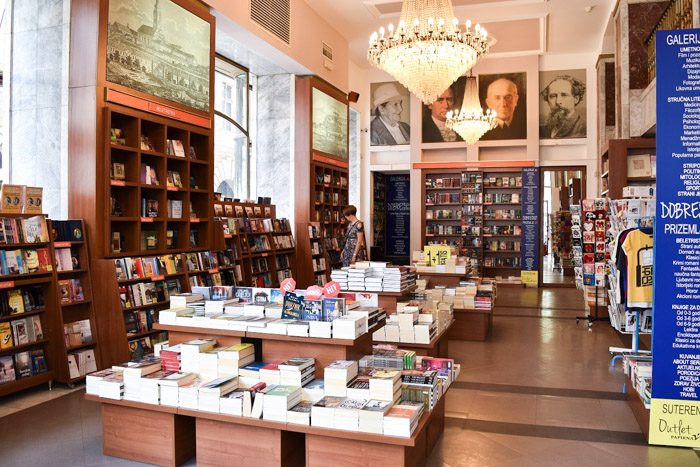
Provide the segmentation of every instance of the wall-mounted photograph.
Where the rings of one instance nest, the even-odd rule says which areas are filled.
[[[526,73],[521,71],[516,73],[488,74],[478,76],[480,102],[483,109],[490,108],[497,112],[497,126],[483,135],[480,140],[500,140],[523,139],[527,137]]]
[[[319,151],[346,161],[348,160],[348,105],[330,96],[317,88],[313,88],[312,95],[312,150]]]
[[[108,16],[107,61],[106,77],[107,81],[204,112],[209,112],[210,102],[210,44],[211,24],[170,0],[110,0]]]
[[[540,72],[540,106],[539,117],[540,139],[586,138],[586,122],[587,118],[585,93],[586,89],[586,69],[572,70],[546,71]]]
[[[445,124],[448,111],[456,108],[461,108],[466,82],[466,77],[461,77],[440,95],[436,101],[429,105],[423,105],[422,120],[422,139],[423,143],[451,142],[464,141],[454,130],[446,128]]]
[[[385,146],[404,145],[410,143],[410,93],[406,88],[397,82],[385,82],[381,83],[370,83],[372,119],[370,125],[370,145],[375,146]]]

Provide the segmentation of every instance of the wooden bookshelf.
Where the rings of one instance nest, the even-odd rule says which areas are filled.
[[[104,257],[117,257],[127,255],[143,255],[210,246],[211,193],[213,189],[213,144],[211,131],[114,104],[108,104],[105,109],[105,122],[103,179],[107,181],[109,195],[105,200],[104,222],[107,227],[101,250]],[[119,144],[109,139],[111,128],[122,129],[126,144]],[[168,141],[178,141],[182,144],[184,153],[174,154]],[[154,149],[145,149],[144,137]],[[119,164],[123,169],[115,169],[114,164]],[[172,216],[168,215],[172,204]]]
[[[12,336],[12,346],[0,349],[0,359],[11,362],[11,367],[8,371],[14,371],[15,380],[0,384],[0,397],[48,382],[50,387],[58,372],[59,361],[57,349],[60,344],[58,340],[62,335],[57,328],[57,319],[59,306],[56,297],[56,278],[53,266],[54,253],[51,242],[34,243],[16,242],[8,237],[8,232],[5,228],[6,243],[0,244],[0,250],[6,251],[17,250],[34,250],[45,249],[47,263],[41,263],[42,271],[30,273],[0,275],[0,293],[7,294],[17,290],[30,294],[35,301],[35,309],[28,310],[23,294],[21,299],[24,312],[2,316],[2,326],[9,326],[9,332]],[[27,356],[31,375],[20,377],[17,357],[21,352],[41,351],[47,371],[41,372],[35,371],[32,355]],[[27,342],[19,343],[13,323],[19,323],[20,320],[25,320]],[[26,218],[35,216],[37,214],[0,214],[0,220],[8,219],[19,224]],[[40,320],[42,336],[35,335],[34,319]],[[50,231],[47,224],[47,233],[50,237]],[[27,330],[28,326],[32,326],[32,331]],[[36,303],[37,299],[44,303]]]
[[[329,244],[334,241],[339,245],[338,249],[327,247],[330,261],[329,270],[340,265],[340,251],[343,245],[345,229],[343,222],[342,210],[349,203],[348,146],[348,103],[347,94],[321,79],[314,76],[296,77],[295,90],[295,228],[297,235],[296,257],[299,265],[296,278],[298,288],[304,288],[317,283],[311,262],[310,243],[307,235],[303,232],[311,222],[318,222],[323,233],[323,237]],[[336,142],[343,150],[340,155],[324,152],[314,147],[314,124],[313,105],[314,95],[331,98],[344,108],[345,115],[336,115],[337,120],[319,125],[337,134],[338,140],[344,135],[344,140]]]
[[[307,254],[306,259],[301,261],[303,265],[300,272],[300,280],[311,285],[322,285],[330,280],[331,266],[331,261],[327,249],[327,243],[323,234],[323,230],[321,224],[317,222],[311,222],[303,229],[297,230],[298,234],[298,243],[305,243]],[[300,288],[299,282],[296,288]]]
[[[426,206],[422,213],[422,244],[446,244],[454,247],[459,251],[463,250],[464,242],[462,226],[462,195],[461,170],[446,169],[436,172],[423,172],[423,198]]]
[[[271,204],[266,204],[214,201],[214,212],[223,224],[225,251],[230,252],[231,264],[235,272],[235,281],[237,285],[257,287],[277,287],[286,277],[293,277],[296,269],[295,250],[295,242],[288,219],[276,219],[276,207]],[[263,242],[268,248],[256,250],[253,246]],[[273,224],[265,227],[264,222]]]
[[[600,162],[601,179],[600,190],[600,196],[612,199],[617,199],[622,198],[622,191],[625,186],[636,184],[655,184],[655,177],[628,177],[627,166],[628,157],[632,155],[649,154],[656,155],[656,142],[654,138],[632,138],[630,139],[610,139],[602,150]]]
[[[93,286],[90,271],[90,258],[88,250],[88,245],[85,239],[86,231],[82,219],[72,221],[49,221],[50,230],[56,232],[59,236],[53,239],[52,245],[55,252],[54,258],[54,267],[58,281],[69,280],[79,280],[82,287],[83,300],[73,300],[63,303],[58,289],[56,299],[60,306],[60,311],[57,324],[60,335],[65,337],[61,341],[59,363],[57,367],[57,380],[70,385],[85,378],[85,374],[75,377],[71,377],[68,361],[69,355],[79,350],[93,349],[93,356],[96,368],[101,368],[101,359],[95,312],[93,300]],[[69,343],[66,338],[65,325],[88,319],[91,335],[91,339],[79,345]],[[60,270],[61,266],[58,261],[62,249],[73,258],[76,258],[77,263],[72,261],[70,266],[75,269]],[[79,223],[82,240],[73,240],[69,237],[62,236],[70,229],[71,223]],[[80,363],[76,356],[76,363]]]

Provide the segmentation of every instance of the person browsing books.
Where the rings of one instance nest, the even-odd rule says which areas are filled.
[[[341,256],[341,260],[344,267],[350,266],[353,263],[365,260],[364,235],[364,228],[362,223],[356,216],[357,210],[355,206],[349,205],[343,209],[343,214],[348,224],[345,237],[345,244]]]

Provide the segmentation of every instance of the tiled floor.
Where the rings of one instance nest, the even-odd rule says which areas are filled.
[[[619,338],[606,323],[596,323],[590,332],[584,322],[577,325],[574,318],[583,308],[579,292],[569,289],[525,289],[504,287],[499,290],[493,336],[486,342],[450,342],[450,355],[462,363],[462,374],[447,395],[445,432],[429,459],[429,466],[674,466],[700,466],[700,461],[694,450],[648,447],[631,412],[620,391],[624,380],[621,369],[610,369],[608,346],[619,345]],[[82,391],[74,392],[59,388],[49,392],[42,389],[25,396],[0,401],[0,466],[46,466],[141,465],[102,455],[99,407],[82,399]],[[26,409],[44,399],[45,403]]]

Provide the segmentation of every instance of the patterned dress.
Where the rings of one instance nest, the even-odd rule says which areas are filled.
[[[346,230],[346,239],[344,248],[341,255],[341,260],[344,267],[349,266],[352,262],[352,257],[358,242],[359,235],[363,234],[364,228],[359,220],[354,223],[349,225]],[[365,258],[365,248],[361,247],[357,254],[356,261],[363,261]]]

